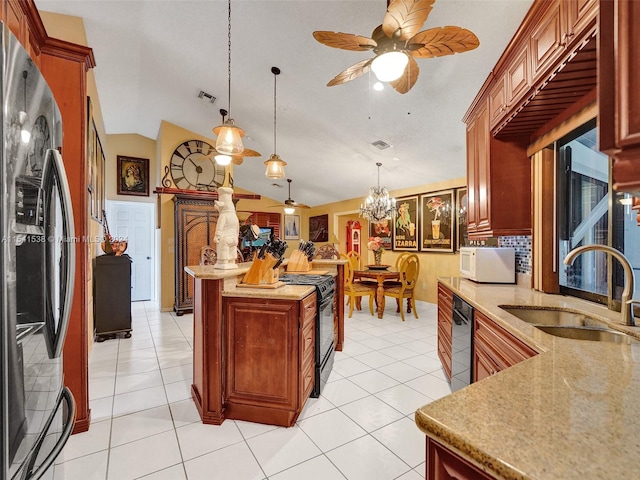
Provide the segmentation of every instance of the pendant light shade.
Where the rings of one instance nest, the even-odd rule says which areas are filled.
[[[408,63],[409,59],[405,53],[398,51],[389,51],[378,56],[371,62],[371,69],[380,82],[390,82],[396,80],[402,76]]]
[[[234,120],[230,117],[231,113],[231,0],[228,0],[228,86],[229,118],[220,125],[213,129],[213,133],[217,135],[215,148],[220,154],[229,156],[241,154],[244,149],[243,144],[241,139],[244,135],[244,131],[234,124]]]
[[[274,152],[267,161],[263,162],[267,166],[265,174],[268,179],[277,179],[284,178],[285,174],[284,166],[287,165],[276,152],[277,142],[276,128],[277,124],[276,108],[277,100],[276,91],[277,93],[277,77],[281,72],[278,67],[272,67],[271,71],[274,75]]]
[[[295,208],[294,207],[286,206],[288,207],[284,207],[284,213],[288,215],[294,214],[295,210]]]

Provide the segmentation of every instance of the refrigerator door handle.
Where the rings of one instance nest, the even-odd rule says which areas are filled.
[[[59,152],[54,149],[49,149],[46,153],[42,184],[45,191],[45,202],[49,202],[52,198],[47,198],[51,188],[57,184],[61,205],[63,224],[63,234],[64,238],[60,239],[64,249],[63,254],[67,264],[61,266],[64,272],[64,278],[65,288],[63,301],[60,306],[59,323],[56,329],[55,318],[47,319],[52,321],[51,332],[53,343],[50,354],[51,358],[60,357],[71,313],[71,305],[73,297],[75,268],[75,236],[72,205],[68,182],[62,158]],[[49,235],[47,223],[50,219],[48,213],[49,206],[45,206],[45,235]],[[51,291],[46,294],[51,297]],[[47,248],[51,248],[48,241]],[[46,268],[50,268],[49,261]],[[55,317],[53,310],[51,314]]]
[[[74,398],[68,387],[64,387],[60,394],[55,411],[61,408],[62,403],[66,401],[66,419],[59,439],[43,461],[34,469],[34,465],[39,455],[39,450],[43,445],[47,433],[53,422],[55,416],[53,413],[42,431],[30,458],[29,463],[22,476],[22,480],[37,480],[41,478],[53,464],[55,460],[61,452],[71,434],[73,428],[75,423],[76,413],[76,406]]]

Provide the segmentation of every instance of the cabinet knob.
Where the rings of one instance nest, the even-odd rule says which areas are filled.
[[[152,258],[149,256],[147,256],[146,259],[149,260]]]

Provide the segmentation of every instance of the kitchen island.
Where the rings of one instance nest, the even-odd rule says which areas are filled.
[[[453,470],[459,478],[549,479],[615,479],[635,477],[640,469],[640,419],[636,407],[640,397],[640,343],[625,344],[567,339],[549,335],[503,310],[499,305],[523,305],[564,308],[582,311],[616,329],[640,338],[640,327],[627,327],[620,324],[620,314],[603,306],[571,297],[545,294],[522,286],[483,285],[453,277],[439,278],[440,283],[472,304],[474,308],[539,354],[419,409],[415,415],[417,425],[427,436],[427,478],[445,478]]]
[[[293,426],[313,387],[314,328],[316,309],[316,294],[314,285],[285,285],[278,288],[259,288],[242,286],[241,282],[252,263],[245,263],[232,270],[217,270],[210,266],[187,266],[184,270],[194,278],[194,328],[192,396],[203,423],[218,425],[229,418],[286,426]],[[336,282],[334,321],[335,350],[341,349],[344,336],[343,319],[344,310],[343,273],[345,260],[313,260],[314,269],[334,275]]]

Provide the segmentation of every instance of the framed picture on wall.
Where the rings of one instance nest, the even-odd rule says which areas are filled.
[[[421,195],[421,209],[422,215],[421,244],[420,251],[454,252],[455,211],[454,204],[454,190],[446,190],[442,191]]]
[[[149,159],[138,158],[119,155],[117,157],[117,175],[118,181],[117,194],[122,195],[149,196]]]
[[[328,214],[316,216],[309,218],[309,240],[313,242],[327,242],[329,237],[328,232]]]
[[[296,240],[300,238],[300,215],[292,215],[284,214],[284,240]]]
[[[384,219],[379,222],[369,221],[369,237],[380,237],[382,241],[382,247],[386,250],[392,250],[392,237],[391,230],[392,220]]]
[[[466,246],[468,242],[467,231],[467,211],[468,203],[467,188],[456,189],[456,202],[455,206],[456,212],[456,250],[459,250],[461,246]]]
[[[393,222],[393,251],[418,251],[418,196],[412,196],[396,199],[397,213]]]

